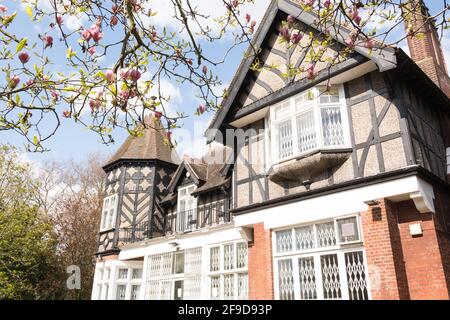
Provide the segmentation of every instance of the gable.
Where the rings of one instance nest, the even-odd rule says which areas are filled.
[[[209,142],[214,140],[216,130],[221,130],[224,122],[229,114],[245,106],[249,106],[262,99],[284,89],[292,87],[305,80],[305,73],[290,78],[290,75],[282,76],[287,70],[287,66],[296,65],[304,53],[301,49],[280,50],[277,46],[278,28],[281,21],[288,15],[295,16],[303,28],[314,28],[316,34],[326,31],[318,29],[314,23],[317,17],[314,13],[305,12],[296,2],[288,0],[272,0],[253,38],[245,58],[242,61],[230,85],[227,97],[223,100],[222,107],[215,114],[206,132],[206,136]],[[348,70],[362,62],[362,58],[373,61],[378,68],[380,72],[395,68],[397,63],[394,49],[390,48],[378,49],[372,51],[360,45],[356,45],[351,59],[334,63],[333,69],[324,81],[332,76]],[[328,29],[330,36],[338,45],[343,43],[350,33],[348,29],[334,26]],[[260,58],[267,67],[273,62],[282,66],[277,68],[261,68],[256,73],[252,70],[256,58]],[[330,70],[323,70],[329,65],[324,62],[315,65],[315,72],[322,70],[322,74]],[[325,56],[334,56],[334,49],[327,49]],[[308,37],[304,37],[303,42],[308,41]],[[342,68],[334,68],[343,64]],[[253,53],[258,52],[258,57]],[[339,33],[335,33],[337,28]]]
[[[311,45],[313,41],[324,41],[325,37],[316,30],[299,21],[298,21],[296,30],[304,35],[301,41],[297,44],[291,44],[283,42],[278,30],[281,22],[286,19],[287,14],[279,13],[261,48],[261,52],[258,58],[259,63],[261,67],[257,70],[253,69],[249,69],[242,85],[233,104],[234,110],[247,106],[293,83],[308,77],[307,69],[309,65],[309,55],[313,54],[314,50]],[[333,46],[327,47],[321,56],[321,60],[315,64],[314,71],[316,74],[329,66],[327,61],[332,60],[334,65],[345,61],[345,57],[339,55],[338,43]]]

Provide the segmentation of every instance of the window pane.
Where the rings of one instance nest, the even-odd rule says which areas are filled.
[[[278,271],[279,291],[279,295],[281,300],[294,300],[294,289],[293,266],[291,258],[286,260],[278,260]]]
[[[234,245],[232,244],[227,244],[229,245],[224,245],[224,268],[225,270],[229,270],[234,269]]]
[[[282,252],[291,251],[293,246],[292,245],[292,230],[287,230],[283,231],[280,231],[276,232],[276,238],[277,252]]]
[[[173,256],[173,274],[177,274],[184,273],[184,252],[179,252],[181,253],[175,253]]]
[[[275,127],[276,133],[276,142],[278,145],[278,159],[283,159],[289,157],[293,155],[293,149],[292,124],[291,120],[288,120],[278,124]]]
[[[106,269],[105,280],[109,280],[110,279],[110,275],[111,269],[109,268]]]
[[[298,152],[305,152],[313,149],[317,147],[315,123],[314,118],[314,114],[313,109],[300,115],[296,117],[297,125]]]
[[[318,247],[325,247],[332,246],[336,245],[336,239],[334,222],[328,222],[326,223],[318,224],[316,225],[317,235],[317,241]]]
[[[321,107],[321,115],[323,138],[323,142],[325,146],[339,146],[344,145],[344,133],[341,115],[340,107]]]
[[[213,276],[215,277],[211,277],[211,286],[210,291],[211,295],[211,299],[215,299],[215,300],[220,298],[220,276]]]
[[[140,269],[133,269],[132,278],[133,279],[141,279],[142,277],[142,269],[138,268]]]
[[[128,275],[128,269],[122,268],[120,270],[119,268],[118,279],[127,279]]]
[[[116,300],[125,300],[126,294],[126,285],[117,285]]]
[[[227,274],[229,275],[224,275],[224,299],[233,299],[234,297],[234,274]]]
[[[115,227],[114,226],[114,220],[113,222],[114,216],[114,209],[110,209],[109,218],[108,226],[106,227],[111,228]]]
[[[139,298],[140,286],[141,285],[132,285],[131,288],[131,294],[130,299],[133,300],[137,300]]]
[[[324,295],[324,299],[338,299],[342,298],[341,287],[338,262],[337,258],[337,254],[332,254],[330,255],[324,255],[320,257],[321,262],[322,282]]]
[[[242,273],[244,274],[238,274],[238,299],[242,300],[247,299],[248,299],[248,274],[246,273]]]
[[[247,267],[248,254],[247,253],[247,244],[243,242],[237,244],[237,260],[236,258],[237,263],[236,267],[239,268],[243,268]]]
[[[356,241],[360,240],[359,239],[359,235],[356,217],[352,217],[348,218],[342,219],[337,220],[338,229],[339,235],[339,241],[342,243]]]
[[[295,229],[296,245],[296,250],[305,250],[315,248],[315,239],[314,234],[313,227],[311,224],[310,226],[300,227]]]
[[[108,300],[109,286],[110,285],[106,284],[104,286],[104,300]]]
[[[102,299],[102,285],[97,285],[98,294],[97,295],[97,299],[100,300]]]
[[[275,120],[279,120],[286,117],[290,115],[290,101],[287,101],[281,105],[277,106],[274,111],[275,116]]]
[[[210,250],[210,271],[219,271],[220,267],[220,248],[218,247],[212,247]]]
[[[345,253],[346,272],[347,276],[349,296],[350,300],[368,300],[367,276],[364,264],[363,255],[363,251],[353,252]]]
[[[305,258],[298,258],[299,270],[299,275],[300,287],[301,299],[317,299],[316,280],[315,274],[314,259],[313,257],[309,257]]]
[[[336,87],[332,87],[327,90],[327,88],[326,87],[322,87],[320,88],[319,89],[320,95],[319,99],[319,103],[322,104],[335,103],[339,103],[339,93],[337,88]]]

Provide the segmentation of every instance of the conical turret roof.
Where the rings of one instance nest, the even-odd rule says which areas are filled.
[[[167,138],[167,134],[160,121],[153,121],[148,118],[144,121],[149,125],[149,128],[144,129],[142,136],[129,136],[113,156],[107,162],[104,167],[106,167],[120,160],[160,160],[170,163],[179,164],[178,156],[174,148],[172,148],[163,142]]]

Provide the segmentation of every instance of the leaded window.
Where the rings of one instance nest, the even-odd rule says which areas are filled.
[[[339,299],[362,300],[369,300],[369,286],[364,251],[361,243],[359,221],[358,216],[350,216],[296,227],[285,230],[275,231],[274,242],[274,263],[276,298],[284,300],[300,299],[307,300],[321,299],[332,300]]]
[[[210,247],[209,251],[210,255],[209,259],[210,263],[209,270],[209,288],[210,292],[209,297],[212,299],[247,299],[248,295],[248,273],[247,269],[248,263],[248,250],[246,242],[234,242]]]
[[[286,160],[297,157],[312,151],[322,149],[342,148],[348,145],[345,106],[345,98],[342,86],[333,86],[329,87],[316,87],[286,100],[274,106],[271,110],[272,154],[273,164]]]

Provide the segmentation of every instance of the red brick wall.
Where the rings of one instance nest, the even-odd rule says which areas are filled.
[[[411,299],[449,299],[442,258],[436,231],[436,214],[430,213],[421,213],[417,211],[412,200],[401,202],[397,204],[398,214],[398,224],[400,232],[403,252],[408,280],[409,291]],[[423,232],[423,236],[411,236],[409,226],[420,222]]]
[[[249,292],[249,299],[256,300],[269,300],[274,299],[273,276],[272,242],[271,239],[271,231],[264,229],[264,223],[254,224],[254,243],[249,247],[248,268]]]
[[[399,232],[396,221],[396,213],[395,206],[387,200],[383,199],[379,199],[379,206],[372,207],[361,215],[365,248],[369,275],[370,279],[372,299],[377,300],[408,299],[409,297],[406,279],[406,273],[404,265]]]

